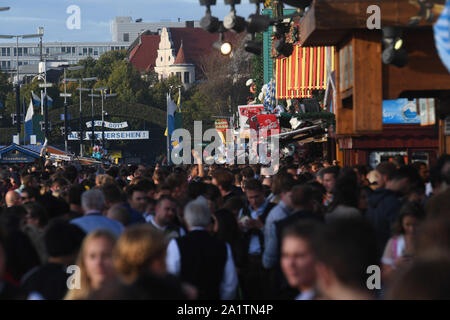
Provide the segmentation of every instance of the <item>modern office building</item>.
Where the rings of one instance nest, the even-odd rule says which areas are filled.
[[[132,17],[115,17],[111,24],[111,28],[112,38],[113,42],[122,42],[131,44],[135,40],[138,38],[139,34],[144,32],[148,30],[153,33],[160,34],[163,28],[191,28],[200,26],[199,21],[185,21],[183,22],[179,20],[178,22],[165,21],[157,22],[142,22],[140,18],[134,21],[133,22]]]
[[[90,56],[97,60],[104,52],[127,49],[129,45],[128,43],[116,42],[51,42],[47,43],[43,43],[43,58],[48,61],[47,67],[56,66],[59,64],[76,64],[81,60]],[[0,43],[0,68],[4,71],[15,73],[17,65],[17,55],[18,57],[19,71],[20,77],[39,74],[40,48],[39,42],[31,43],[19,42],[19,46],[17,51],[16,43]]]

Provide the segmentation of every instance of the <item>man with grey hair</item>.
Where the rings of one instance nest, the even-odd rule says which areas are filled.
[[[81,198],[82,208],[84,213],[84,217],[77,218],[72,220],[71,223],[76,225],[80,227],[87,234],[95,230],[100,229],[105,229],[110,231],[117,236],[121,234],[124,228],[122,224],[119,222],[109,218],[103,215],[102,211],[104,206],[104,197],[102,192],[98,189],[93,189],[83,193]]]
[[[206,199],[201,196],[187,204],[184,210],[184,218],[189,231],[185,236],[171,240],[168,246],[166,261],[168,271],[173,274],[179,276],[181,280],[195,286],[198,292],[198,300],[215,300],[220,299],[225,300],[234,299],[236,296],[236,289],[238,284],[238,280],[230,246],[210,235],[205,229],[211,224],[211,215],[209,211]]]

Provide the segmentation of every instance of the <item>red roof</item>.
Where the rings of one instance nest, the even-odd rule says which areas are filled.
[[[213,45],[219,38],[219,34],[207,32],[200,28],[191,28],[168,28],[176,55],[175,64],[194,64],[196,67],[196,79],[202,78],[201,65],[203,57],[210,54],[214,51]],[[141,35],[141,44],[132,49],[129,55],[129,61],[140,71],[146,71],[153,70],[156,65],[157,53],[159,47],[160,35]],[[224,36],[225,40],[232,41],[239,39],[239,35],[227,31]]]
[[[141,35],[141,44],[136,46],[130,53],[129,60],[133,66],[134,66],[140,71],[147,71],[152,70],[155,66],[158,52],[157,51],[159,47],[160,37],[159,35]]]
[[[175,50],[179,50],[183,42],[183,52],[185,60],[185,63],[193,63],[196,67],[196,78],[198,79],[202,77],[202,73],[200,67],[203,57],[210,54],[214,51],[213,45],[219,38],[219,33],[210,33],[200,28],[167,28],[170,33]],[[226,32],[224,36],[226,40],[234,40],[240,35],[230,32]]]
[[[183,42],[181,42],[181,46],[179,50],[175,61],[174,64],[186,64],[185,56],[183,46]]]

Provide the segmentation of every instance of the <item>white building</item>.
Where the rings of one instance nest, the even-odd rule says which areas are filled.
[[[157,73],[160,80],[165,79],[171,76],[177,76],[187,89],[195,80],[195,65],[191,63],[186,62],[182,41],[176,57],[175,56],[175,49],[174,44],[171,38],[171,35],[167,28],[163,28],[159,45],[158,54],[156,60],[155,72]]]
[[[136,40],[140,33],[148,30],[154,33],[161,33],[163,28],[171,28],[194,27],[199,27],[199,22],[197,21],[172,22],[168,21],[154,22],[139,22],[133,21],[131,17],[117,17],[111,22],[110,29],[112,34],[112,38],[114,42],[123,42],[131,44],[135,40]]]
[[[65,64],[76,64],[81,60],[90,56],[97,60],[104,52],[127,49],[129,45],[128,43],[116,42],[51,42],[42,44],[44,57],[47,56],[46,60],[56,62],[52,65],[58,64],[58,61]],[[20,76],[29,75],[34,75],[39,72],[38,67],[40,59],[40,50],[38,42],[32,43],[23,43],[19,42],[18,51],[15,43],[0,43],[0,70],[14,72],[17,67],[17,57],[18,60]],[[20,66],[28,66],[23,68],[21,72]]]

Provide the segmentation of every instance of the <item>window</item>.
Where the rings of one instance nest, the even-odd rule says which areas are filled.
[[[23,55],[28,55],[28,48],[23,48]]]
[[[129,33],[124,33],[123,36],[123,41],[125,42],[129,42]]]
[[[83,56],[87,55],[87,48],[83,48]]]
[[[76,52],[76,48],[74,47],[72,47],[72,53],[75,54]]]
[[[185,84],[189,84],[190,82],[190,74],[189,72],[185,72],[184,75],[184,82]]]
[[[180,82],[181,80],[181,72],[177,72],[176,75],[177,78]]]
[[[6,51],[7,53],[6,49],[8,48],[2,48],[1,53],[2,56],[6,56]]]
[[[66,48],[64,47],[62,47],[61,50],[62,53],[65,53],[66,52]]]
[[[163,61],[163,57],[161,57],[160,59],[161,63]]]
[[[93,53],[93,48],[88,48],[89,55],[92,55]]]

